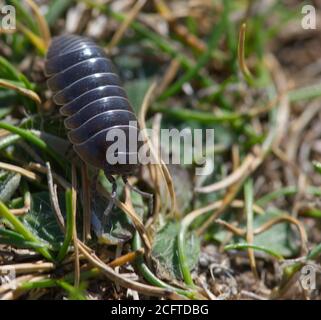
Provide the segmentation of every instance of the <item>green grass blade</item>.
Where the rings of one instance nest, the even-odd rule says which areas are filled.
[[[4,205],[2,201],[0,201],[0,216],[1,216],[8,220],[12,225],[15,231],[20,234],[27,240],[33,243],[39,243],[40,247],[42,245],[38,238],[35,237],[23,224],[16,216],[12,214],[8,208]],[[42,254],[45,258],[49,260],[53,260],[53,258],[47,248],[45,248],[39,247],[41,248],[37,249],[38,252]]]
[[[274,251],[262,246],[252,245],[251,245],[247,243],[238,243],[236,244],[231,244],[224,247],[225,252],[226,251],[231,250],[241,250],[248,249],[250,248],[255,250],[264,252],[278,259],[278,260],[282,260],[284,259],[281,255]]]
[[[72,214],[73,210],[72,199],[72,193],[71,189],[67,189],[65,194],[66,206],[66,232],[65,236],[64,241],[60,249],[58,254],[57,259],[60,262],[64,259],[67,253],[72,239],[73,231],[73,219]]]

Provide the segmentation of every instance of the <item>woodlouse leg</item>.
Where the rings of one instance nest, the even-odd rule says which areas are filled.
[[[127,177],[126,176],[122,176],[122,178],[125,184],[127,184],[130,189],[135,192],[139,194],[144,198],[148,199],[149,204],[148,207],[149,212],[147,213],[150,215],[152,215],[154,211],[154,201],[153,199],[154,195],[150,193],[142,191],[136,187],[131,185],[128,181]]]
[[[112,184],[112,189],[110,203],[109,201],[108,205],[103,214],[102,221],[102,225],[105,226],[107,221],[107,218],[109,214],[112,210],[114,206],[117,193],[117,185],[115,180],[113,176],[107,175],[105,172],[106,177]]]

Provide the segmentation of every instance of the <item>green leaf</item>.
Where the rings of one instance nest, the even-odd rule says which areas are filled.
[[[179,264],[177,246],[177,239],[180,228],[180,224],[177,222],[168,222],[165,226],[158,231],[155,237],[152,250],[152,256],[155,263],[156,267],[157,274],[160,278],[169,280],[174,278],[181,280],[182,276]],[[198,261],[200,250],[200,240],[194,234],[190,234],[186,240],[186,253],[187,263],[191,271],[194,268]]]
[[[1,244],[5,244],[20,248],[30,249],[34,249],[35,250],[39,248],[43,248],[47,246],[46,245],[38,242],[29,241],[24,239],[24,237],[20,234],[12,230],[9,230],[2,227],[0,227],[0,242]]]
[[[58,248],[65,238],[59,227],[52,209],[48,192],[41,192],[32,194],[31,203],[31,208],[28,214],[24,215],[22,219],[23,224],[36,236],[52,246],[54,248]],[[65,206],[64,201],[63,196],[59,196],[59,202],[62,213],[66,212],[65,211]]]
[[[315,171],[321,174],[321,163],[316,161],[314,161],[313,164]]]
[[[56,1],[51,1],[48,12],[46,15],[46,19],[49,25],[52,26],[57,23],[57,21],[71,5],[73,1],[74,0],[54,0]]]
[[[18,86],[25,88],[29,90],[34,90],[35,86],[35,85],[28,80],[16,67],[3,57],[0,57],[0,78],[4,79],[9,80],[14,83]],[[36,105],[32,100],[31,102],[28,98],[15,93],[19,98],[21,102],[26,108],[28,110],[32,112],[36,112]],[[5,90],[8,92],[12,92],[12,90]]]
[[[288,223],[285,222],[276,224],[265,232],[259,234],[254,236],[253,246],[262,247],[274,252],[278,255],[282,256],[286,258],[295,255],[299,251],[299,247],[295,240]],[[277,217],[284,214],[275,209],[271,209],[264,214],[265,215],[255,216],[253,223],[254,230],[268,221]],[[244,238],[236,238],[237,240],[234,244],[244,243]]]
[[[267,247],[277,253],[284,257],[290,257],[297,253],[299,249],[298,244],[294,241],[294,238],[288,223],[280,223],[275,225],[266,231],[260,234],[255,236],[253,244],[259,246]],[[265,215],[256,216],[253,225],[254,229],[258,227],[266,222],[283,214],[279,212],[270,210],[272,211],[267,211]]]
[[[23,22],[34,32],[38,32],[37,27],[35,20],[31,14],[27,9],[28,7],[22,1],[14,0],[7,0],[8,4],[10,4],[14,6],[17,14],[17,19],[19,22]]]
[[[5,176],[6,177],[1,178],[0,185],[0,201],[5,202],[5,203],[10,200],[13,195],[18,188],[20,184],[21,179],[21,175],[20,174],[12,173],[8,172]]]
[[[32,90],[34,89],[34,85],[31,83],[29,81],[18,69],[7,60],[3,57],[0,57],[0,77],[9,80],[16,81],[26,88]]]
[[[291,257],[298,253],[299,249],[299,245],[295,240],[294,236],[287,222],[283,222],[275,225],[264,232],[254,236],[253,246],[272,252],[274,256]],[[225,241],[230,233],[226,230],[215,224],[210,229],[206,236],[206,241],[214,240],[220,243]],[[274,208],[270,208],[264,215],[254,216],[253,227],[255,229],[270,220],[285,214]],[[234,237],[233,242],[228,245],[226,250],[235,249],[241,249],[246,239],[239,237]],[[224,216],[224,220],[229,221],[234,218],[228,211]]]
[[[6,116],[11,113],[12,109],[12,107],[1,107],[0,110],[0,119],[4,118]]]
[[[275,252],[269,248],[263,247],[264,246],[253,245],[246,243],[239,243],[235,244],[231,244],[224,247],[224,250],[241,250],[248,249],[250,248],[255,250],[264,252],[280,260],[283,260],[283,257],[279,254],[276,252]]]
[[[8,224],[7,225],[24,239],[29,242],[36,243],[34,244],[41,245],[36,247],[35,250],[42,254],[45,258],[52,261],[54,259],[53,258],[47,247],[43,247],[43,242],[32,232],[28,229],[26,225],[23,224],[21,220],[17,217],[8,209],[4,203],[0,201],[0,217],[3,222],[4,225]]]

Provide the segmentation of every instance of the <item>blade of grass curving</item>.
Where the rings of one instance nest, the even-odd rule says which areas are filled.
[[[20,94],[26,97],[27,97],[33,101],[39,106],[41,104],[41,100],[37,93],[29,89],[22,87],[11,81],[3,79],[0,79],[0,87],[5,87],[3,88],[11,89],[16,91]]]
[[[14,6],[17,14],[17,20],[25,22],[32,32],[36,33],[37,31],[37,26],[32,16],[28,10],[22,0],[7,0],[6,2]]]
[[[49,44],[51,36],[50,35],[50,31],[46,21],[44,17],[41,13],[39,6],[32,0],[25,0],[31,8],[34,13],[35,17],[37,21],[39,34],[41,34],[43,40],[46,47],[47,48]]]
[[[197,296],[198,296],[197,292],[193,291],[185,290],[174,287],[157,278],[148,267],[145,263],[143,258],[142,256],[138,256],[136,260],[136,265],[139,271],[146,280],[149,283],[155,286],[170,290],[175,292],[180,295],[188,297],[190,299],[198,299]],[[139,250],[142,246],[140,238],[137,232],[136,233],[132,242],[133,248],[133,250]]]
[[[20,248],[28,249],[29,248],[35,250],[39,249],[40,248],[48,248],[48,246],[44,243],[34,242],[25,240],[25,238],[20,234],[14,231],[8,229],[0,228],[0,243],[2,244],[6,244]]]
[[[254,85],[254,80],[252,75],[247,66],[245,59],[245,39],[246,27],[246,23],[242,23],[239,33],[238,53],[238,60],[240,69],[244,77],[244,78],[249,85],[252,86]]]
[[[29,29],[21,23],[17,22],[17,27],[29,40],[38,50],[42,56],[44,56],[46,52],[46,44],[43,39]]]
[[[60,156],[56,154],[57,153],[41,139],[36,136],[28,130],[22,129],[20,128],[5,122],[1,121],[0,124],[0,128],[11,132],[17,134],[22,138],[27,141],[31,143],[40,149],[45,152],[54,159],[55,159],[60,166],[65,170],[66,166],[65,162]]]
[[[8,220],[12,225],[16,232],[17,232],[23,236],[25,240],[29,241],[33,243],[39,243],[39,245],[43,245],[42,244],[39,239],[34,236],[23,224],[17,217],[13,215],[7,207],[0,200],[0,216],[1,216]],[[53,259],[52,255],[51,254],[48,250],[49,249],[45,248],[42,247],[35,250],[40,253],[47,259],[52,261]]]
[[[288,96],[290,101],[293,102],[303,100],[307,100],[319,97],[321,96],[321,83],[317,83],[312,85],[295,89],[292,90],[288,92]]]
[[[75,0],[54,0],[56,1],[51,1],[51,3],[49,7],[49,9],[45,17],[49,25],[49,26],[53,26],[57,21],[64,13],[68,8]]]
[[[81,291],[80,288],[72,286],[72,285],[67,282],[63,280],[56,280],[56,284],[65,290],[69,295],[71,300],[87,300],[85,296]]]
[[[272,201],[283,196],[289,196],[294,195],[301,191],[299,189],[297,186],[287,186],[271,192],[263,196],[256,201],[256,204],[262,207],[263,207]],[[320,187],[308,186],[306,189],[306,193],[309,194],[316,196],[321,196],[321,189]]]
[[[227,122],[233,122],[242,119],[242,115],[238,113],[230,112],[226,112],[219,114],[215,114],[208,112],[203,111],[189,110],[185,108],[173,107],[169,108],[164,106],[156,106],[151,109],[155,112],[160,112],[175,118],[185,121],[192,121],[192,120],[200,122],[204,124],[209,124]]]
[[[73,202],[72,191],[71,189],[67,189],[65,193],[66,207],[66,231],[64,240],[57,257],[57,261],[60,262],[64,259],[68,251],[73,235],[73,231],[74,227],[73,225],[74,221],[73,216]]]
[[[235,244],[231,244],[224,247],[225,252],[226,251],[231,250],[241,250],[248,249],[250,248],[255,250],[264,252],[278,259],[278,260],[282,260],[284,259],[281,255],[274,251],[262,246],[253,245],[246,243],[239,243]]]
[[[3,57],[0,57],[0,67],[1,77],[4,77],[11,80],[16,80],[19,82],[23,83],[27,89],[33,90],[34,89],[34,85],[20,72],[7,60]]]

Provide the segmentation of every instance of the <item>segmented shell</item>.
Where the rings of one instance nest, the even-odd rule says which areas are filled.
[[[115,72],[114,65],[101,48],[88,38],[74,35],[64,35],[53,38],[46,57],[45,68],[45,73],[48,78],[47,82],[48,86],[54,93],[53,99],[56,104],[61,106],[60,113],[67,117],[64,122],[65,126],[69,131],[68,137],[74,149],[83,161],[93,166],[104,170],[110,174],[125,175],[131,173],[137,168],[138,164],[129,164],[129,157],[137,154],[137,150],[141,144],[136,141],[137,149],[131,147],[129,137],[138,136],[139,128],[129,124],[130,120],[137,123],[137,119],[129,102],[118,75]],[[122,153],[126,160],[124,164],[113,164],[107,163],[106,156],[107,149],[114,142],[106,141],[106,136],[109,131],[117,128],[123,132],[126,138],[126,147],[124,152],[118,151],[118,155]]]

